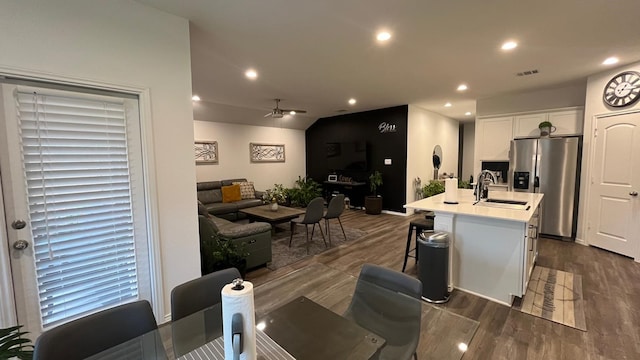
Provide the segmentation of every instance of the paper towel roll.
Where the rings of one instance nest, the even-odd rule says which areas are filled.
[[[458,192],[458,182],[457,178],[447,178],[449,179],[445,179],[445,190],[444,203],[447,204],[458,204],[457,198]]]
[[[252,283],[246,281],[242,283],[243,289],[239,290],[235,290],[233,284],[228,284],[224,286],[221,292],[223,322],[224,344],[225,359],[233,359],[232,330],[232,318],[234,314],[239,313],[242,315],[243,332],[243,350],[240,356],[240,360],[256,360],[257,356],[256,345],[256,337],[255,316],[253,287]]]

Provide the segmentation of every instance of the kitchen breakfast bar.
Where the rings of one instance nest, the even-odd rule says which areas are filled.
[[[405,209],[428,210],[435,212],[434,227],[435,232],[443,231],[450,234],[451,240],[449,255],[449,291],[455,288],[511,307],[514,296],[520,297],[524,295],[536,258],[540,208],[543,194],[499,191],[491,191],[488,198],[477,203],[472,189],[457,189],[457,204],[444,204],[445,193],[406,204]]]

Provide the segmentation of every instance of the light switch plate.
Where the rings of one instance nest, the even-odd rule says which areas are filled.
[[[392,159],[384,159],[384,164],[387,165],[392,165]]]

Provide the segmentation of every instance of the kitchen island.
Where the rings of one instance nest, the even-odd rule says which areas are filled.
[[[514,296],[524,296],[537,253],[539,209],[544,194],[498,191],[489,191],[489,199],[494,199],[523,202],[525,205],[517,205],[483,202],[476,204],[473,190],[457,189],[458,204],[444,204],[445,193],[406,204],[405,209],[428,210],[435,212],[434,230],[448,232],[451,237],[449,267],[449,289],[456,288],[493,301],[510,306]]]

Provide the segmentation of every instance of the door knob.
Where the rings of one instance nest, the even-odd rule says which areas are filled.
[[[29,244],[30,243],[25,240],[18,240],[13,243],[13,248],[17,250],[22,250],[26,249],[29,245]]]
[[[629,193],[630,196],[634,196],[634,197],[638,195],[638,192],[637,191],[633,191]]]
[[[26,222],[22,220],[14,220],[11,225],[13,229],[18,230],[22,229],[26,226]]]

